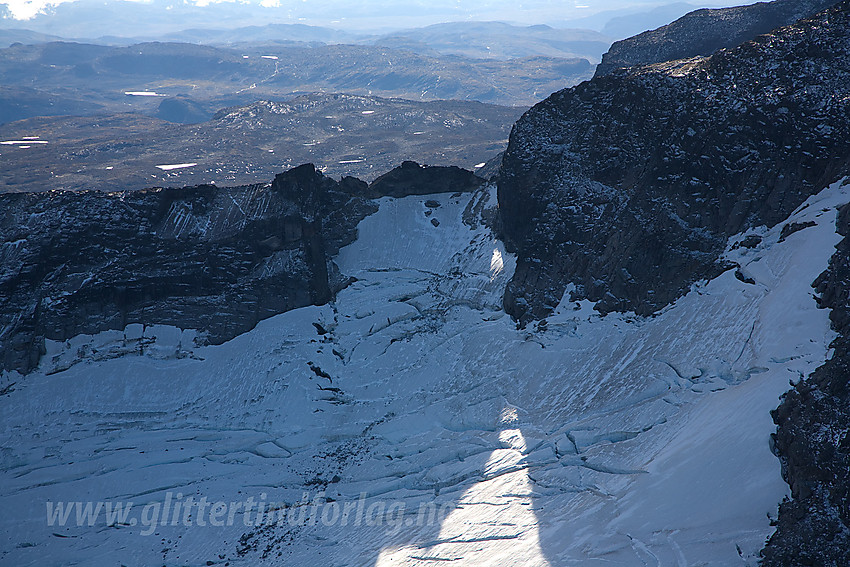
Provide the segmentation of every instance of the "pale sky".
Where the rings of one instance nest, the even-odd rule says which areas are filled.
[[[165,10],[227,2],[233,9],[243,5],[246,11],[257,10],[262,6],[268,9],[268,15],[278,22],[287,21],[319,25],[332,25],[334,21],[344,28],[346,21],[363,20],[371,17],[388,19],[393,14],[405,14],[410,20],[421,15],[422,21],[498,20],[528,23],[543,23],[551,19],[564,20],[575,19],[601,11],[633,7],[649,8],[677,1],[675,0],[530,0],[293,0],[120,0],[150,5],[152,10]],[[44,11],[46,7],[77,0],[6,0],[0,4],[6,4],[14,19],[27,20]],[[689,3],[703,6],[740,4],[747,2],[732,0],[710,0],[702,2],[691,0]],[[119,0],[104,0],[101,5],[116,5]]]

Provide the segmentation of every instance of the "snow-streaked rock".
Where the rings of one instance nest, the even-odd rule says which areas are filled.
[[[757,226],[775,226],[810,196],[850,172],[850,2],[844,0],[817,15],[713,55],[632,68],[559,91],[529,110],[515,125],[501,165],[499,197],[505,237],[518,258],[516,274],[506,292],[506,306],[511,315],[527,322],[548,316],[569,284],[575,285],[573,298],[593,300],[602,312],[631,310],[647,316],[680,298],[698,279],[713,278],[729,267],[720,258],[729,237]]]

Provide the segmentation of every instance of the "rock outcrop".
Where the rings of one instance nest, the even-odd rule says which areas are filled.
[[[369,188],[366,183],[350,176],[337,181],[320,173],[309,163],[280,174],[269,184],[222,188],[211,185],[180,188],[117,192],[53,192],[0,195],[0,370],[16,370],[25,373],[37,366],[47,338],[60,341],[82,334],[125,328],[128,324],[167,325],[199,330],[202,340],[216,345],[250,329],[263,319],[291,309],[330,301],[347,282],[331,260],[338,250],[355,239],[357,223],[378,208],[369,198],[381,196],[380,185]],[[463,190],[463,182],[480,182],[471,172],[454,168],[422,168],[414,164],[404,166],[404,184],[386,188],[395,196],[418,193],[424,186],[432,193]]]
[[[206,185],[176,189],[154,189],[123,193],[59,192],[2,195],[0,231],[2,235],[0,287],[2,368],[27,372],[38,363],[44,338],[63,340],[82,333],[90,334],[109,329],[122,329],[129,323],[166,324],[203,330],[211,343],[220,343],[250,329],[260,320],[289,309],[327,302],[333,295],[327,256],[356,236],[356,223],[375,208],[363,198],[367,185],[347,178],[340,182],[324,177],[309,164],[280,175],[270,184],[225,188]]]
[[[836,3],[836,0],[778,0],[771,2],[761,2],[750,5],[716,9],[702,9],[694,11],[665,26],[614,43],[597,67],[595,76],[607,75],[618,69],[700,56],[707,56],[722,48],[735,47],[760,35],[810,16]]]
[[[424,195],[432,193],[444,193],[469,192],[474,191],[486,181],[467,170],[456,167],[423,166],[413,161],[406,161],[399,166],[375,179],[369,186],[369,195],[374,198],[385,196],[398,197],[409,195]]]
[[[777,224],[805,199],[850,171],[850,2],[844,1],[813,17],[712,56],[636,68],[596,79],[554,94],[528,111],[514,126],[500,172],[499,203],[506,242],[518,255],[518,267],[505,295],[505,309],[522,323],[548,315],[570,284],[575,285],[572,298],[594,300],[599,311],[623,310],[649,315],[675,300],[698,280],[714,276],[727,268],[719,259],[729,237],[752,226]]]
[[[802,566],[837,567],[850,565],[850,291],[850,205],[846,205],[839,211],[837,231],[845,237],[831,259],[829,268],[813,284],[819,295],[820,306],[831,310],[832,327],[839,335],[831,345],[834,350],[832,358],[783,396],[782,404],[772,414],[779,429],[773,437],[773,447],[781,462],[783,477],[792,489],[792,499],[781,504],[777,529],[762,552],[764,567],[783,567]]]

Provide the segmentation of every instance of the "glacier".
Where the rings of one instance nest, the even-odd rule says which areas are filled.
[[[485,222],[497,207],[494,185],[470,194],[440,194],[378,199],[379,210],[359,223],[357,239],[334,258],[341,272],[356,279],[329,304],[296,309],[261,322],[255,329],[218,346],[195,346],[191,329],[140,325],[51,344],[37,372],[23,377],[11,371],[0,377],[0,562],[4,565],[435,565],[590,565],[621,566],[756,565],[779,501],[789,493],[769,444],[774,425],[769,413],[785,390],[827,360],[832,337],[827,311],[818,309],[810,283],[824,270],[840,238],[835,231],[836,208],[850,201],[850,184],[842,180],[808,199],[786,222],[815,224],[780,240],[782,225],[755,228],[730,239],[725,258],[740,267],[694,285],[690,292],[652,318],[614,312],[602,317],[589,302],[569,302],[569,291],[546,322],[521,329],[502,310],[502,295],[516,262]],[[47,510],[73,503],[133,503],[126,521],[50,522]],[[166,515],[166,506],[189,498],[243,505],[226,525],[202,525],[200,509]],[[242,512],[246,502],[314,514],[312,521],[257,524]],[[375,512],[360,522],[333,516],[348,505]],[[162,512],[161,522],[147,522],[142,510]],[[762,240],[752,248],[739,244],[754,233]],[[439,513],[420,522],[422,509]]]

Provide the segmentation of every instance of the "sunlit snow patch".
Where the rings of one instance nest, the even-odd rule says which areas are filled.
[[[197,166],[197,163],[182,163],[180,164],[158,165],[156,167],[164,171],[187,168]]]
[[[152,97],[162,97],[166,95],[150,91],[125,91],[124,94],[129,96]]]
[[[499,247],[494,247],[493,253],[490,264],[490,274],[491,280],[495,279],[504,269],[504,263],[501,251]]]

